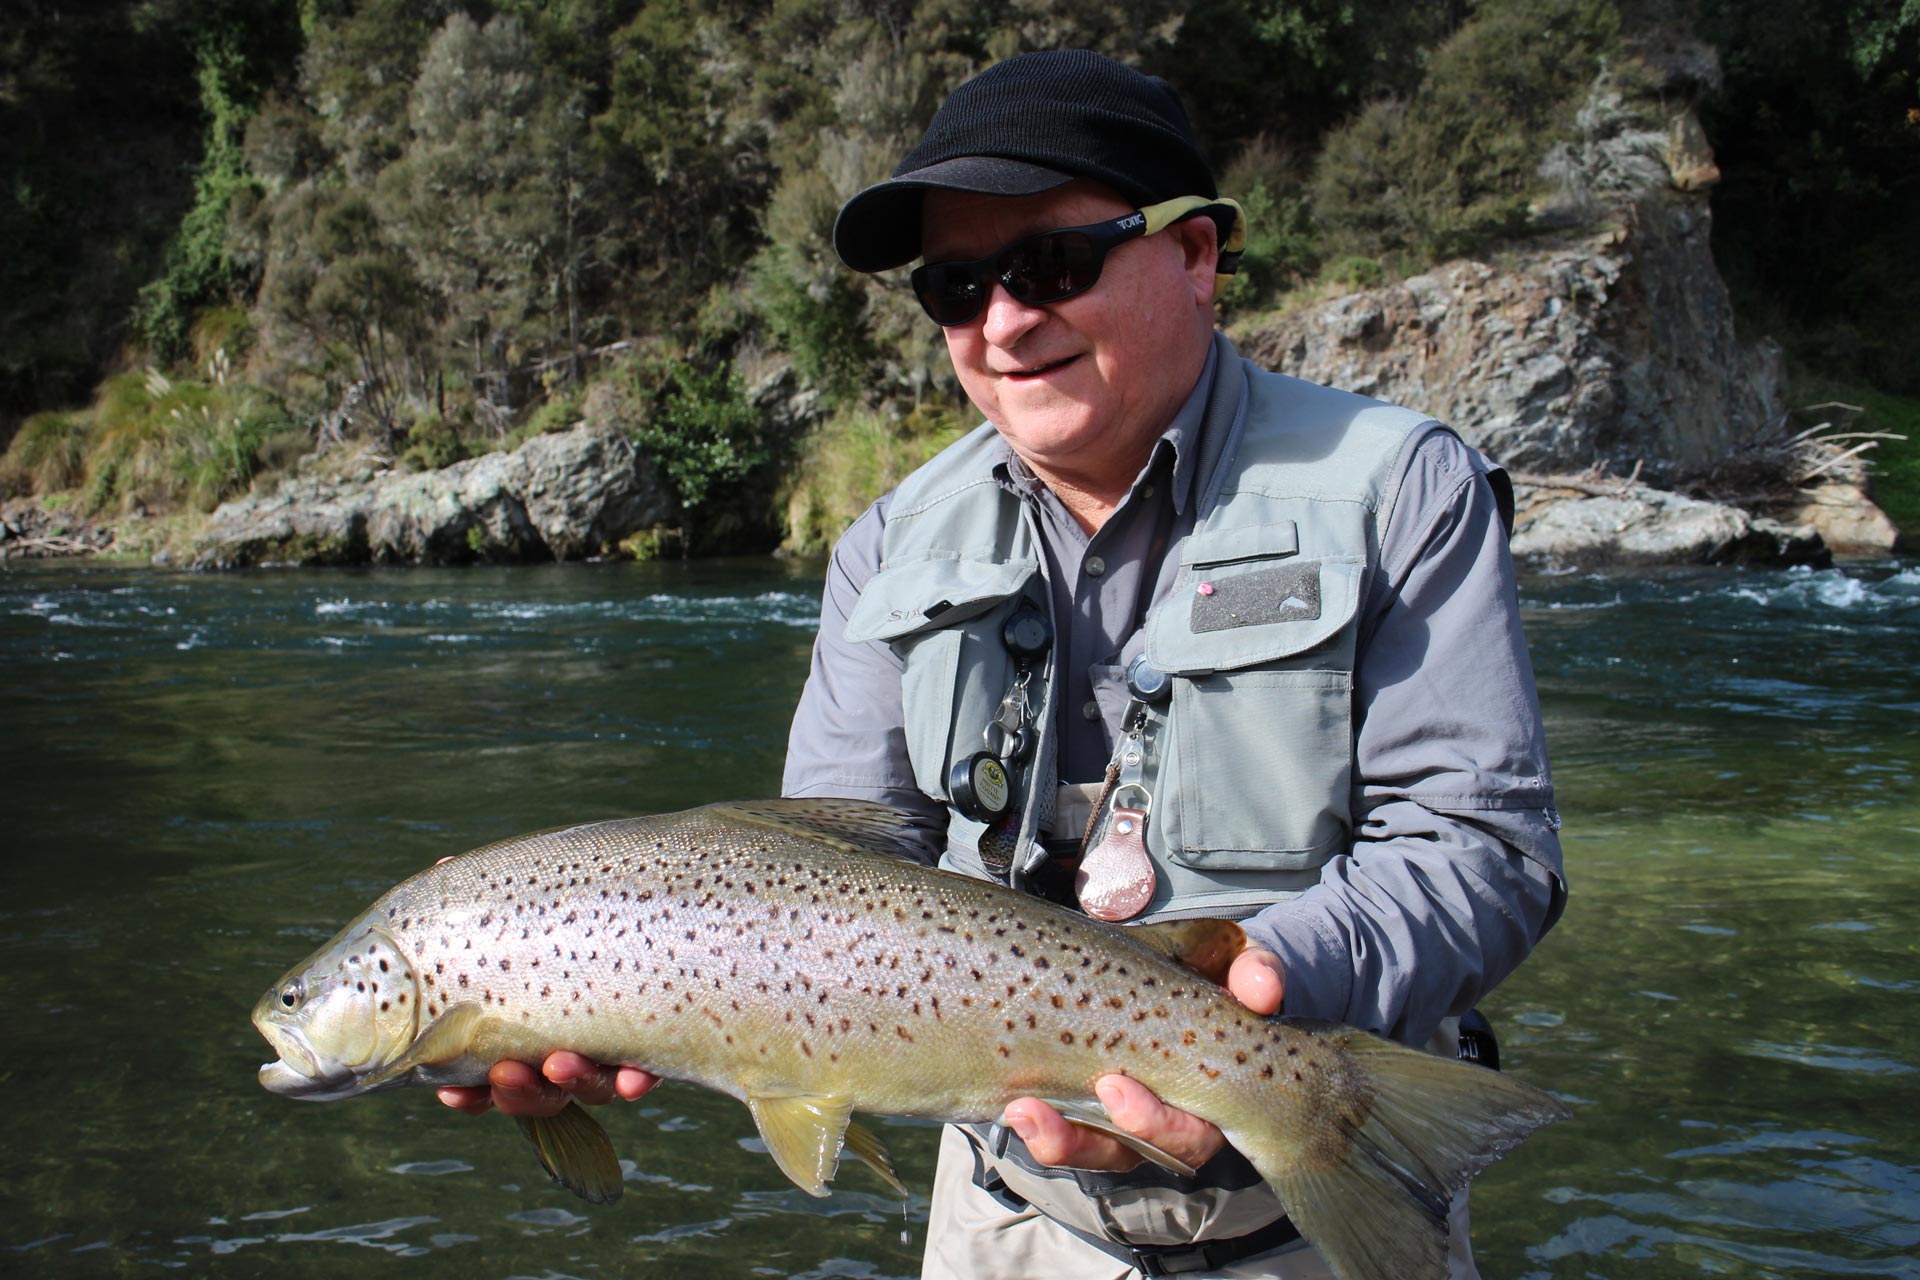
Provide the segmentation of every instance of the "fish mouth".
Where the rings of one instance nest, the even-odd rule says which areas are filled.
[[[324,1101],[337,1100],[356,1095],[360,1091],[357,1078],[350,1074],[343,1079],[329,1079],[307,1074],[281,1060],[262,1064],[258,1078],[263,1087],[276,1094],[301,1100]]]
[[[356,1077],[349,1072],[344,1078],[327,1076],[314,1052],[297,1030],[260,1021],[256,1026],[280,1057],[261,1066],[258,1075],[263,1087],[279,1095],[310,1100],[331,1100],[350,1096],[357,1091]]]

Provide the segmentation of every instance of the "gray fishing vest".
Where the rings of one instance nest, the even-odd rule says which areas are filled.
[[[1265,371],[1239,358],[1222,337],[1195,476],[1196,522],[1192,533],[1167,551],[1180,565],[1170,592],[1145,617],[1145,656],[1172,679],[1172,695],[1149,723],[1147,846],[1159,879],[1156,894],[1140,918],[1239,917],[1312,886],[1326,860],[1350,846],[1353,739],[1352,690],[1358,623],[1406,456],[1437,423],[1408,410]],[[1045,559],[1029,506],[996,479],[997,433],[983,425],[901,483],[888,510],[881,564],[847,620],[849,641],[885,640],[902,656],[906,743],[918,787],[950,804],[943,866],[989,877],[978,846],[987,826],[951,806],[949,768],[975,752],[1015,674],[1001,626],[1023,604],[1049,611]],[[1037,670],[1039,748],[1018,780],[1020,831],[1008,879],[1019,888],[1047,856],[1041,844],[1057,790],[1051,666]]]

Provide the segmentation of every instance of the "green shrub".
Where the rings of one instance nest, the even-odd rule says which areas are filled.
[[[416,420],[407,432],[407,446],[398,459],[401,466],[410,471],[436,470],[449,466],[470,456],[469,447],[458,428],[437,413],[429,413]]]
[[[1246,214],[1248,237],[1240,267],[1217,297],[1228,315],[1271,304],[1278,296],[1314,274],[1324,253],[1311,216],[1311,201],[1288,151],[1263,134],[1252,140],[1225,171],[1220,182],[1223,194],[1237,199]]]
[[[775,248],[764,254],[754,276],[755,294],[777,346],[788,354],[796,372],[831,404],[844,404],[857,396],[876,353],[864,323],[865,301],[848,272],[808,287],[780,266],[786,256]]]
[[[84,478],[87,447],[87,419],[81,414],[41,413],[27,419],[18,430],[0,462],[0,486],[17,487],[39,494],[48,494],[73,488]]]
[[[1424,82],[1407,102],[1377,101],[1329,136],[1314,177],[1314,211],[1331,242],[1346,251],[1375,257],[1405,249],[1428,261],[1473,252],[1525,230],[1529,202],[1540,189],[1539,165],[1550,145],[1572,135],[1574,115],[1604,60],[1618,49],[1620,19],[1612,0],[1491,0],[1433,53]]]
[[[658,464],[684,508],[695,508],[741,482],[772,458],[772,446],[757,411],[747,400],[740,379],[728,363],[705,364],[653,355],[636,361],[628,371],[637,402],[650,407],[643,420],[631,433],[638,446]]]
[[[823,421],[810,435],[785,497],[785,546],[797,552],[824,551],[878,497],[967,430],[958,414],[923,406],[898,423],[868,410],[845,410]]]

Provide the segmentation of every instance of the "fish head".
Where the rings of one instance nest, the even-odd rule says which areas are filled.
[[[363,1081],[403,1055],[416,1037],[422,1000],[415,966],[378,925],[359,921],[285,975],[256,1003],[251,1020],[279,1057],[260,1068],[259,1081],[271,1092],[318,1102],[348,1097],[369,1090]]]

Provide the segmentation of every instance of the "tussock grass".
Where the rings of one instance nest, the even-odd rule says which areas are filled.
[[[785,494],[786,548],[801,553],[823,552],[876,499],[968,429],[956,413],[922,407],[898,423],[866,409],[846,409],[823,421],[807,439],[797,471]]]
[[[87,422],[84,415],[48,412],[35,415],[24,421],[0,461],[0,491],[21,491],[46,494],[75,488],[85,475],[87,444]]]
[[[311,433],[293,422],[278,400],[257,387],[227,380],[224,360],[211,381],[171,380],[155,371],[118,374],[104,381],[90,410],[37,416],[24,425],[0,465],[6,483],[43,495],[81,489],[80,508],[92,514],[158,513],[184,509],[209,511],[228,498],[245,491],[257,472],[289,465],[311,446]]]

